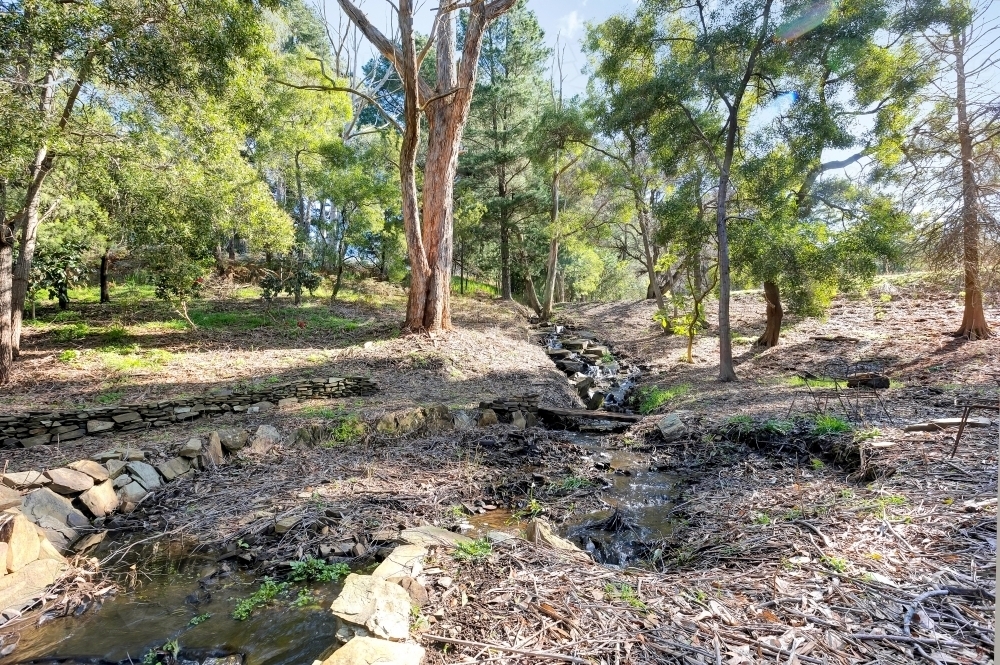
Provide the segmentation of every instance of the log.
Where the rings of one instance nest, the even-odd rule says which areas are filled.
[[[592,411],[583,409],[569,409],[553,407],[544,407],[540,406],[538,412],[541,417],[568,418],[585,418],[595,420],[605,420],[617,422],[632,423],[636,423],[642,420],[643,416],[636,414],[632,414],[612,412],[597,410]]]

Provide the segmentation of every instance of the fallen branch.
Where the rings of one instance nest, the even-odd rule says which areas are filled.
[[[482,642],[464,640],[439,636],[431,634],[424,634],[424,637],[431,639],[438,642],[466,646],[481,648],[494,649],[505,652],[534,657],[539,658],[546,658],[565,662],[578,663],[582,665],[589,665],[589,661],[578,657],[547,652],[531,651]]]

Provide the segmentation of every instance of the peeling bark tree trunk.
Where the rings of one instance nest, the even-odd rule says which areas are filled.
[[[106,249],[101,258],[99,278],[100,284],[100,304],[110,303],[111,301],[108,283],[108,275],[110,259],[110,249]]]
[[[778,345],[782,320],[783,316],[783,311],[780,300],[780,293],[777,284],[772,282],[764,282],[764,292],[766,303],[766,325],[764,334],[757,341],[757,345],[763,346],[769,348]]]
[[[979,243],[980,229],[978,204],[979,198],[973,163],[973,143],[967,110],[966,76],[964,58],[966,46],[966,34],[953,36],[956,62],[956,102],[962,173],[962,197],[963,255],[965,294],[963,320],[955,336],[964,337],[972,341],[989,338],[992,334],[985,319],[980,271]]]
[[[525,279],[525,295],[529,305],[539,317],[542,315],[542,307],[539,301],[534,284],[533,279],[528,275]]]
[[[12,227],[5,223],[0,222],[0,385],[6,385],[11,379],[13,361],[12,322],[11,312],[12,308],[12,291],[13,245],[14,237]]]

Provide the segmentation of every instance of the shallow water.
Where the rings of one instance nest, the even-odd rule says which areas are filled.
[[[147,651],[175,638],[182,650],[245,654],[245,665],[302,665],[332,653],[335,642],[336,618],[327,610],[341,587],[335,584],[320,584],[311,586],[315,600],[306,607],[298,608],[291,605],[302,585],[295,585],[290,592],[266,607],[257,609],[247,621],[237,621],[230,617],[237,601],[258,589],[259,580],[243,572],[218,574],[202,585],[198,581],[219,568],[212,560],[193,556],[180,558],[155,552],[147,553],[139,565],[139,586],[106,601],[100,609],[91,609],[80,617],[57,619],[36,628],[25,629],[11,660],[22,663],[51,658],[65,659],[69,662],[140,662]],[[195,626],[189,625],[193,617],[211,613],[210,618]]]

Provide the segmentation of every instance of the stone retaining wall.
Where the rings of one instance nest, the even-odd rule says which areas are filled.
[[[0,415],[0,445],[7,448],[14,447],[30,448],[39,445],[63,442],[107,431],[126,431],[163,426],[227,412],[253,412],[277,403],[282,406],[304,399],[362,396],[373,395],[378,388],[370,379],[356,377],[307,379],[275,385],[249,392],[228,391],[218,395],[84,409],[64,412],[32,411],[19,415]]]

